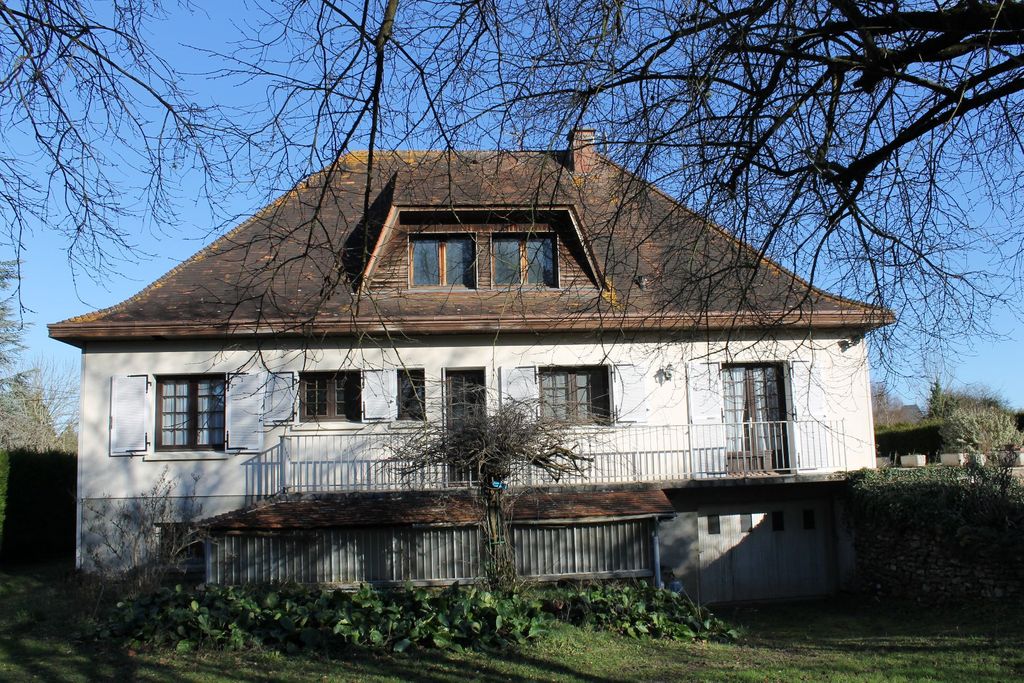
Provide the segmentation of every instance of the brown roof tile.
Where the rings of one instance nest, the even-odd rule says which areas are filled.
[[[783,323],[868,327],[891,321],[891,313],[816,290],[656,190],[604,158],[586,177],[569,173],[561,153],[535,152],[399,152],[376,155],[368,209],[364,207],[365,155],[346,155],[330,168],[314,175],[124,303],[49,326],[52,337],[66,340],[166,336],[222,336],[241,333],[292,334],[308,333],[510,331],[565,329],[641,329],[709,327],[760,327]],[[389,218],[402,209],[455,209],[458,213],[515,211],[575,216],[583,245],[569,245],[583,262],[590,257],[604,282],[595,287],[593,277],[578,277],[561,289],[484,289],[456,292],[421,292],[402,287],[359,287],[361,275]]]
[[[258,531],[365,526],[387,526],[421,524],[458,525],[474,524],[480,519],[481,501],[477,495],[468,491],[408,492],[324,494],[261,502],[253,506],[207,519],[201,525],[213,531]],[[676,513],[663,491],[651,490],[527,492],[515,498],[512,519],[518,522],[618,517],[672,516]]]

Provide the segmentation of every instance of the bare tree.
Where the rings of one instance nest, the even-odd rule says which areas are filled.
[[[604,133],[604,152],[639,178],[656,182],[711,223],[725,225],[764,254],[821,285],[896,311],[907,340],[933,346],[949,339],[945,332],[981,329],[989,306],[999,302],[1014,306],[1021,291],[1021,235],[1013,229],[1021,180],[1019,125],[1024,84],[1024,10],[1014,3],[961,1],[948,3],[853,3],[836,0],[766,0],[762,2],[569,2],[385,3],[356,6],[333,2],[286,2],[264,8],[260,27],[248,32],[227,74],[267,80],[271,97],[270,117],[258,131],[269,155],[266,173],[290,179],[325,166],[330,176],[347,151],[368,147],[367,177],[371,179],[375,150],[412,145],[451,150],[484,147],[561,149],[567,131],[582,122]],[[979,225],[979,205],[996,217]],[[375,198],[367,182],[366,207]]]
[[[474,406],[459,412],[458,418],[445,421],[425,421],[420,428],[399,443],[392,458],[400,473],[407,477],[437,476],[466,483],[475,488],[481,504],[481,529],[485,546],[485,575],[494,588],[504,590],[514,587],[516,576],[515,557],[509,530],[509,513],[516,496],[509,494],[509,486],[527,482],[532,471],[557,481],[567,476],[582,474],[591,458],[580,453],[571,432],[571,425],[539,417],[535,405],[507,401],[489,412]]]

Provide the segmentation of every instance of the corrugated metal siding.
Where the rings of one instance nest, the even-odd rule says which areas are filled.
[[[480,577],[480,535],[476,527],[444,528],[397,528],[331,529],[263,535],[244,534],[215,537],[209,543],[208,582],[226,584],[283,581],[342,584],[408,582],[417,583],[467,581]],[[650,576],[650,520],[620,521],[560,526],[546,525],[523,525],[512,528],[519,572],[524,577],[551,578],[574,576]]]
[[[650,520],[628,520],[622,521],[560,526],[524,525],[513,528],[513,542],[516,549],[517,569],[521,576],[552,577],[572,575],[629,574],[651,574]]]

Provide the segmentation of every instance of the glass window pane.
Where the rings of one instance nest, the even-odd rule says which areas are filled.
[[[527,284],[544,285],[550,287],[557,286],[555,270],[554,241],[550,236],[541,238],[528,238],[526,242],[527,260]]]
[[[543,370],[539,374],[541,389],[541,413],[544,418],[556,420],[567,420],[572,417],[569,403],[569,392],[570,388],[568,372],[561,370]]]
[[[440,285],[439,255],[439,241],[435,239],[418,239],[413,241],[413,284],[419,286]]]
[[[361,378],[359,372],[344,372],[338,374],[335,379],[335,413],[337,417],[343,417],[349,421],[361,421]]]
[[[446,281],[448,285],[456,285],[468,287],[475,287],[475,252],[473,240],[466,238],[451,238],[446,241]]]
[[[399,391],[398,420],[422,420],[424,416],[425,384],[423,370],[410,370],[408,371],[399,371],[398,375],[399,381]]]
[[[162,446],[186,446],[188,442],[189,417],[188,412],[188,382],[183,380],[166,380],[161,382],[161,393],[162,397],[160,419]]]
[[[493,238],[494,261],[494,276],[495,284],[504,285],[515,285],[521,283],[520,238],[497,237]]]
[[[220,380],[199,380],[197,384],[197,419],[196,446],[218,446],[224,443],[224,382]]]

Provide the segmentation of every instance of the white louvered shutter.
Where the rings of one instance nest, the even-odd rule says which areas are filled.
[[[519,402],[535,406],[539,400],[539,387],[536,367],[530,366],[522,367],[500,367],[501,402]]]
[[[640,366],[629,364],[616,365],[612,368],[613,390],[616,420],[620,422],[647,422],[649,411],[648,393],[645,374]]]
[[[363,416],[364,420],[381,421],[392,421],[397,419],[397,370],[391,369],[387,370],[362,370],[362,400]]]
[[[291,423],[294,419],[298,388],[296,375],[292,372],[280,372],[278,373],[269,373],[265,390],[263,419],[265,425],[277,425]]]
[[[267,373],[239,373],[228,375],[225,408],[226,450],[237,452],[259,452],[262,448],[263,432],[262,415],[268,379]]]
[[[110,454],[120,456],[146,453],[150,442],[148,431],[151,423],[150,412],[149,379],[147,375],[130,375],[126,376],[112,376],[111,382],[110,425]]]
[[[721,371],[718,363],[698,362],[689,362],[688,366],[687,383],[689,403],[689,416],[691,424],[717,424],[723,422],[723,401]]]
[[[727,471],[727,457],[726,453],[727,427],[723,423],[723,411],[724,405],[721,370],[719,363],[700,362],[694,361],[687,364],[687,382],[689,409],[691,457],[694,475],[699,478],[718,477],[726,476]]]
[[[821,421],[828,419],[828,414],[823,369],[819,363],[803,360],[795,360],[790,362],[792,402],[795,413],[795,419],[802,421],[812,420]]]

